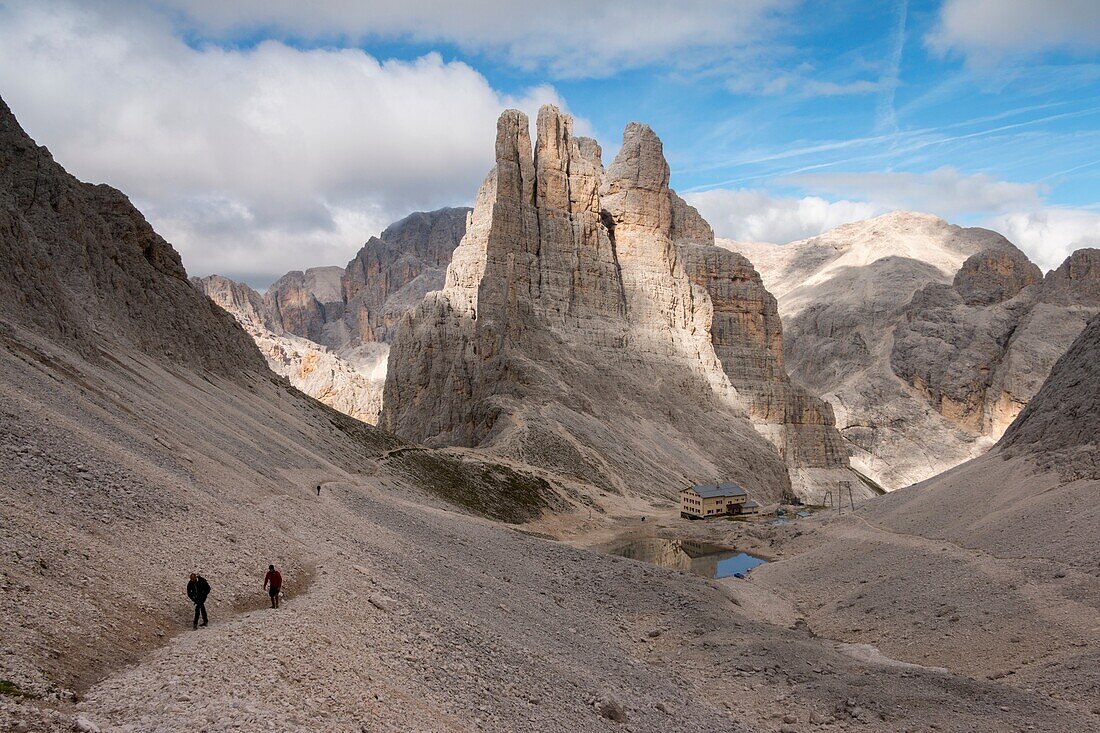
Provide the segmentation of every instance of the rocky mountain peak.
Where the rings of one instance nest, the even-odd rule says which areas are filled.
[[[0,264],[0,319],[10,326],[27,329],[78,351],[84,358],[97,359],[106,351],[121,347],[135,350],[159,360],[180,363],[237,379],[249,373],[268,373],[261,356],[241,327],[192,287],[176,251],[158,235],[122,193],[108,186],[83,183],[71,176],[22,130],[8,106],[0,99]]]
[[[266,308],[262,296],[246,284],[218,275],[211,275],[202,278],[196,277],[191,278],[191,283],[217,304],[236,318],[246,329],[251,328],[272,329],[273,325],[268,321]]]
[[[1092,248],[1082,248],[1074,252],[1056,269],[1048,273],[1044,279],[1041,298],[1044,302],[1065,305],[1081,305],[1089,307],[1100,306],[1100,249]]]
[[[625,128],[622,147],[605,172],[597,143],[573,135],[571,118],[550,105],[539,110],[533,147],[526,117],[512,109],[501,115],[497,125],[496,164],[481,187],[465,236],[455,251],[442,292],[430,293],[396,332],[387,378],[382,423],[397,433],[428,444],[473,445],[512,456],[606,488],[636,490],[643,475],[649,491],[667,493],[673,485],[702,475],[735,477],[777,498],[791,483],[779,454],[795,456],[799,468],[847,469],[847,462],[828,407],[792,386],[782,367],[781,331],[775,305],[747,260],[713,246],[713,231],[697,211],[669,189],[669,169],[660,140],[650,127],[633,122]],[[736,378],[747,388],[743,398],[730,382]]]
[[[1005,301],[1015,296],[1026,287],[1039,284],[1043,279],[1042,271],[1015,246],[1010,245],[995,249],[986,249],[968,258],[954,277],[953,286],[967,305],[988,305]]]
[[[603,208],[610,213],[616,226],[638,227],[670,234],[672,217],[669,190],[670,170],[663,153],[663,143],[649,126],[631,122],[625,127],[620,150],[605,174],[600,192]]]
[[[535,174],[529,128],[529,121],[526,115],[518,110],[510,109],[502,113],[497,122],[495,179],[497,199],[529,203],[534,203]]]

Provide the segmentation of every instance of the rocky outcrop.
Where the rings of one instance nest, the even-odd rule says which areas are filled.
[[[441,288],[452,253],[463,235],[469,208],[445,208],[430,212],[416,212],[387,228],[377,237],[371,237],[345,268],[330,266],[290,272],[274,283],[264,295],[265,320],[276,331],[298,336],[320,344],[354,361],[364,345],[388,342],[399,319],[420,301],[427,292]],[[366,352],[374,356],[380,349],[367,347]]]
[[[274,371],[288,377],[294,386],[349,415],[373,424],[377,423],[388,356],[388,342],[401,317],[420,302],[428,291],[441,289],[451,254],[463,235],[469,208],[447,208],[429,212],[417,212],[388,227],[379,237],[371,237],[346,268],[331,266],[289,272],[269,287],[262,297],[246,286],[215,275],[196,283],[217,303],[236,317],[254,338]]]
[[[1015,247],[980,252],[967,259],[950,285],[931,284],[916,293],[895,331],[891,360],[892,371],[916,390],[945,418],[977,436],[991,435],[995,440],[1031,395],[1011,395],[996,387],[1000,366],[1005,360],[1014,333],[1038,294],[1043,273]]]
[[[504,112],[497,125],[496,164],[479,191],[464,239],[454,253],[443,290],[429,294],[396,331],[387,378],[382,423],[402,436],[430,444],[479,446],[609,490],[667,496],[688,482],[720,477],[736,479],[767,500],[788,493],[791,482],[778,451],[755,430],[750,413],[785,430],[791,412],[826,427],[828,410],[794,406],[796,390],[785,380],[777,338],[764,345],[753,328],[778,328],[778,319],[765,319],[766,294],[752,271],[724,272],[730,264],[712,244],[713,234],[697,212],[668,189],[669,171],[659,138],[648,127],[632,123],[625,129],[621,151],[605,172],[596,142],[572,136],[572,120],[551,107],[541,109],[537,123],[538,138],[532,148],[526,117],[517,111]],[[781,383],[770,413],[765,395],[749,401],[731,383],[731,373],[750,384],[750,374]],[[710,288],[728,296],[717,312]],[[715,350],[718,344],[727,349],[728,365]],[[756,297],[755,303],[733,302],[742,297]],[[842,452],[821,460],[844,460]]]
[[[266,369],[262,359],[242,329],[190,285],[178,254],[157,234],[123,194],[108,186],[82,183],[71,176],[22,131],[7,105],[0,101],[0,329],[16,322],[95,361],[106,358],[118,347],[137,350],[163,362],[186,365],[234,379],[247,372]]]
[[[850,470],[846,445],[835,426],[835,419],[830,406],[790,379],[783,362],[782,327],[776,300],[765,288],[759,275],[748,260],[739,254],[712,245],[679,243],[678,247],[689,277],[707,290],[713,305],[711,339],[715,352],[732,384],[747,406],[749,414],[758,430],[773,442],[788,465],[796,494],[819,501],[826,489],[837,489],[840,481],[850,481],[858,494],[864,489]]]
[[[928,477],[980,453],[990,444],[948,420],[893,373],[890,363],[894,332],[915,293],[931,283],[948,284],[967,258],[985,249],[1011,246],[1001,236],[987,230],[961,229],[932,216],[898,212],[862,222],[848,224],[812,239],[780,246],[719,241],[720,245],[743,253],[754,263],[769,291],[776,295],[783,322],[785,363],[793,379],[827,401],[833,409],[838,428],[847,443],[853,467],[891,490]]]
[[[1005,457],[1026,456],[1037,463],[1041,468],[1058,472],[1066,482],[1081,479],[1100,480],[1100,315],[1093,317],[1070,347],[1053,366],[1049,377],[1019,416],[1006,431],[999,445]],[[1081,263],[1095,268],[1095,255],[1089,255],[1089,263]]]
[[[975,434],[997,440],[1036,393],[1055,362],[1080,333],[1088,319],[1100,310],[1100,250],[1079,250],[1045,279],[1039,269],[1014,247],[978,253],[966,261],[950,286],[929,286],[916,295],[895,333],[891,364],[895,373],[928,399],[939,414]]]
[[[449,208],[430,212],[417,212],[387,228],[379,237],[372,237],[348,264],[342,276],[343,313],[339,317],[346,325],[346,331],[340,334],[351,345],[373,342],[388,342],[402,316],[422,300],[427,292],[441,288],[452,253],[464,234],[469,208]],[[334,348],[343,348],[342,344],[333,343]]]
[[[340,324],[344,311],[342,292],[342,281],[344,273],[341,268],[329,266],[289,272],[270,286],[264,295],[265,320],[276,332],[292,334],[322,344],[334,346],[343,338],[343,329],[338,325],[333,329],[330,324]]]
[[[713,231],[697,210],[671,191],[672,236],[689,278],[708,292],[714,312],[710,329],[712,344],[728,378],[740,396],[758,430],[774,444],[788,465],[795,493],[810,499],[820,499],[826,489],[837,489],[843,480],[855,485],[858,494],[866,491],[850,470],[847,449],[837,429],[831,407],[791,380],[783,361],[782,327],[776,299],[767,291],[759,274],[744,256],[716,246]]]
[[[236,319],[259,347],[272,371],[286,377],[292,385],[318,400],[354,418],[373,425],[377,424],[380,411],[385,371],[385,359],[363,372],[318,343],[288,334],[278,324],[272,323],[263,298],[247,285],[215,275],[202,278],[193,278],[192,282],[213,301]]]
[[[743,252],[756,264],[770,290],[777,293],[784,322],[787,362],[793,377],[833,405],[840,431],[848,443],[854,466],[890,489],[927,478],[986,451],[1036,392],[1052,366],[1100,306],[1095,294],[1096,251],[1082,250],[1044,278],[1036,266],[999,234],[982,229],[962,229],[927,215],[899,212],[863,222],[846,225],[814,239],[780,246],[723,242],[724,246]]]

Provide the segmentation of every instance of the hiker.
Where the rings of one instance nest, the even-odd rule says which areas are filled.
[[[317,496],[319,497],[321,493],[321,486],[319,483],[316,488]]]
[[[273,565],[269,565],[269,569],[264,578],[264,588],[268,590],[271,601],[271,607],[276,609],[279,608],[279,597],[281,589],[282,579],[280,572],[275,569]]]
[[[189,581],[187,585],[187,595],[191,601],[195,604],[195,610],[193,622],[193,629],[197,629],[199,625],[199,618],[201,613],[203,627],[208,625],[207,613],[205,607],[205,601],[208,596],[210,591],[210,587],[206,579],[195,573],[191,573]]]

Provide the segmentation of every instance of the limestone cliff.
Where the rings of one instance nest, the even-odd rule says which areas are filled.
[[[830,403],[857,468],[891,490],[925,479],[986,451],[1039,388],[1053,364],[1099,307],[1096,250],[1080,250],[1046,278],[1018,249],[994,231],[958,228],[930,215],[899,212],[843,226],[812,239],[780,246],[722,241],[721,245],[749,256],[778,300],[785,327],[784,345],[791,376]]]
[[[1026,396],[1005,396],[995,385],[1000,364],[1004,361],[1013,335],[1038,293],[1043,273],[1018,250],[1005,248],[980,252],[967,259],[950,285],[932,283],[916,293],[895,331],[891,360],[892,370],[929,401],[935,410],[952,422],[977,436],[1000,433],[1015,416]]]
[[[628,125],[620,153],[605,173],[596,142],[572,136],[572,120],[552,107],[542,108],[537,123],[537,141],[532,149],[526,116],[514,110],[504,113],[497,124],[496,165],[482,185],[465,235],[449,266],[444,290],[429,294],[400,326],[393,342],[381,422],[399,434],[430,444],[476,445],[612,491],[668,496],[688,482],[722,476],[738,480],[764,499],[777,499],[791,486],[777,451],[755,431],[711,344],[712,305],[708,293],[688,277],[673,238],[673,208],[661,143],[647,126]]]
[[[6,334],[10,324],[18,323],[93,360],[109,359],[118,347],[138,350],[158,360],[206,370],[234,380],[247,371],[267,371],[258,352],[235,322],[191,287],[178,254],[154,230],[123,194],[108,186],[79,182],[54,161],[47,148],[37,146],[21,128],[5,103],[0,99],[0,337]]]
[[[757,429],[775,444],[789,468],[796,493],[820,501],[825,489],[837,490],[839,481],[850,481],[858,495],[866,492],[850,470],[846,445],[836,428],[832,407],[789,379],[783,360],[782,327],[776,300],[765,288],[759,275],[745,257],[725,249],[705,244],[677,243],[685,268],[692,280],[707,290],[713,305],[711,336],[713,347],[728,377],[745,403]]]
[[[320,344],[336,347],[343,338],[344,329],[337,325],[334,329],[330,324],[341,324],[344,308],[342,293],[342,281],[344,273],[339,267],[328,266],[289,272],[270,286],[263,296],[264,320],[276,331],[302,337]]]
[[[468,208],[447,208],[429,212],[416,212],[387,228],[377,237],[371,237],[345,268],[329,266],[289,272],[269,287],[262,297],[246,286],[218,276],[204,277],[199,285],[215,302],[236,317],[253,337],[274,371],[288,377],[296,387],[337,409],[371,424],[377,423],[388,354],[388,342],[401,317],[423,299],[425,293],[442,288],[447,264],[465,229]]]
[[[377,423],[380,410],[385,368],[384,362],[372,371],[362,372],[320,344],[288,333],[270,321],[270,312],[265,309],[264,299],[247,285],[215,275],[202,278],[193,278],[192,282],[213,301],[236,319],[259,347],[272,371],[286,377],[293,386],[324,403],[350,416],[373,425]]]
[[[930,283],[947,284],[968,257],[986,248],[1009,245],[995,232],[954,227],[933,216],[899,212],[846,225],[809,240],[782,245],[754,244],[723,241],[719,244],[746,255],[759,271],[768,290],[777,296],[784,327],[784,352],[791,377],[831,404],[840,432],[848,444],[853,467],[891,490],[928,477],[978,454],[992,441],[979,442],[979,438],[949,421],[894,374],[889,364],[894,331],[915,293]]]
[[[417,212],[390,226],[378,237],[372,237],[348,264],[342,276],[343,312],[340,316],[346,325],[347,343],[388,342],[402,316],[419,302],[427,292],[441,288],[451,255],[464,233],[468,208],[449,208],[430,212]],[[333,343],[334,348],[342,348],[343,344]]]
[[[974,434],[998,439],[1037,391],[1056,360],[1078,336],[1089,318],[1100,310],[1100,250],[1079,250],[1047,277],[1016,248],[983,251],[967,259],[950,286],[930,285],[916,295],[895,333],[891,364],[896,374],[924,395],[943,416]]]
[[[1100,314],[1092,318],[1076,339],[1052,367],[1049,377],[1019,416],[1006,431],[999,445],[1005,457],[1028,456],[1042,468],[1057,471],[1067,481],[1082,479],[1100,479]],[[1095,268],[1096,260],[1094,255],[1089,267]]]
[[[353,360],[364,345],[388,342],[398,320],[430,291],[442,288],[446,268],[452,253],[464,233],[468,208],[445,208],[430,212],[416,212],[390,226],[378,236],[369,239],[345,268],[330,266],[290,272],[274,283],[264,295],[264,320],[274,329],[318,343]],[[374,356],[380,349],[366,348],[366,352]]]

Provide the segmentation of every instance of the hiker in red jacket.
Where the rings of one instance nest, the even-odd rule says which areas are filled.
[[[272,608],[279,608],[279,598],[282,582],[281,574],[275,569],[273,565],[269,565],[269,569],[264,578],[264,588],[268,590],[270,596]]]

